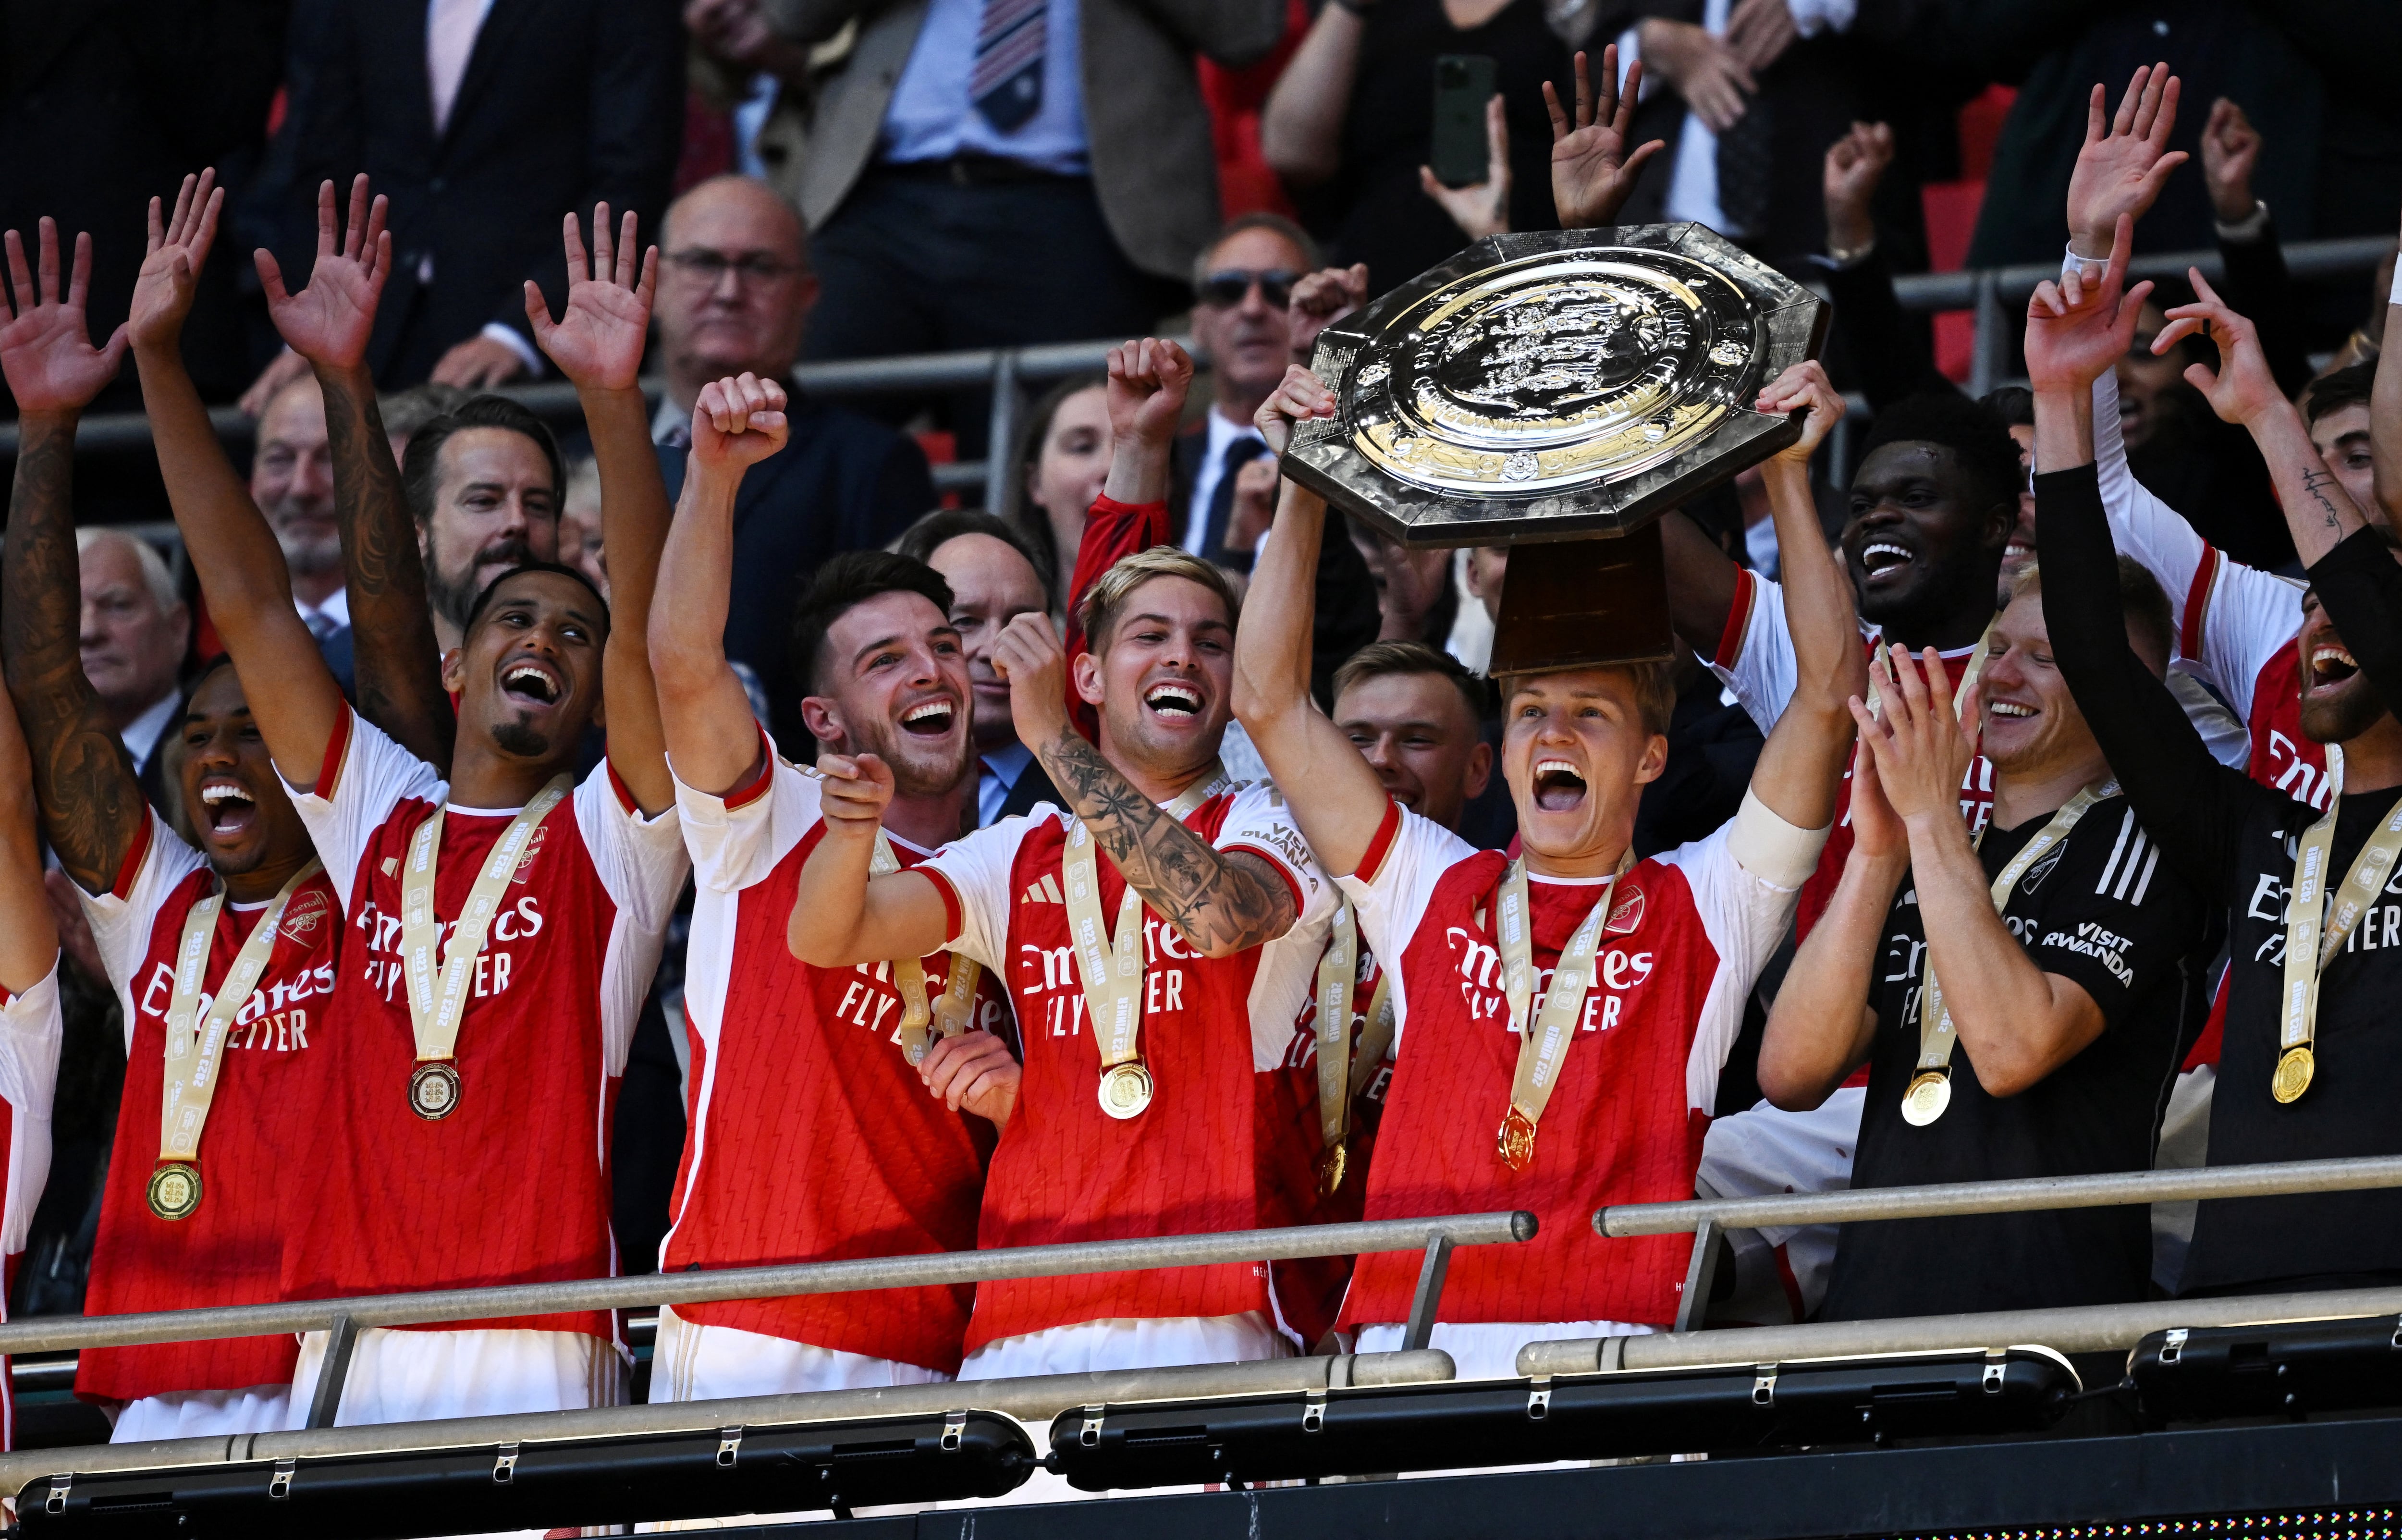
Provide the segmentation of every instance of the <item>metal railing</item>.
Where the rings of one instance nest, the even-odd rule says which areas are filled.
[[[1592,1226],[1605,1239],[1692,1232],[1696,1241],[1675,1330],[1681,1333],[1698,1329],[1716,1277],[1721,1231],[1979,1215],[2402,1188],[2402,1157],[2364,1157],[2217,1167],[2186,1168],[1732,1198],[1606,1206],[1593,1214]]]
[[[991,391],[987,459],[933,467],[938,489],[977,492],[987,508],[1002,507],[1013,468],[1007,461],[1025,406],[1024,390],[1102,368],[1114,339],[805,364],[793,370],[792,381],[812,394],[835,400],[973,389]],[[1995,268],[1898,276],[1894,288],[1904,309],[1919,312],[1969,309],[1975,322],[1968,391],[1979,396],[2000,382],[2017,307],[2038,283],[2057,275],[2057,264],[2033,264]],[[2395,245],[2386,237],[2351,237],[2285,244],[2282,251],[2289,274],[2303,281],[2374,270]],[[90,455],[141,450],[149,445],[148,422],[141,413],[91,417],[78,430],[77,448]],[[2136,277],[2175,276],[2195,266],[2214,279],[2223,275],[2223,261],[2216,249],[2138,256],[2132,267]],[[573,420],[579,412],[572,387],[553,381],[502,391],[551,420]],[[210,414],[219,434],[228,444],[247,444],[255,429],[253,420],[233,407],[218,407]],[[15,423],[0,423],[0,459],[13,458],[19,442]],[[653,378],[643,387],[656,402],[663,383]]]

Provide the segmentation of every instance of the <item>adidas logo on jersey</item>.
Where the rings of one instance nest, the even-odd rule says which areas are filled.
[[[1020,904],[1039,903],[1064,904],[1064,897],[1053,874],[1045,873],[1040,880],[1030,886],[1022,895]]]

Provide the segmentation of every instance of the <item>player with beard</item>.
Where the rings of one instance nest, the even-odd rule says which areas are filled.
[[[605,1154],[614,1087],[685,866],[643,643],[650,596],[669,516],[637,381],[656,254],[638,264],[631,219],[614,242],[600,209],[589,261],[573,216],[565,224],[571,290],[559,323],[530,285],[527,307],[539,342],[577,390],[600,460],[618,619],[574,571],[532,563],[495,579],[469,612],[462,646],[443,659],[443,683],[461,702],[449,780],[345,706],[296,613],[273,535],[215,453],[207,418],[166,337],[135,336],[135,354],[177,515],[217,626],[251,690],[257,728],[321,856],[350,935],[316,1052],[327,1060],[303,1192],[287,1192],[283,1285],[289,1297],[316,1298],[599,1276],[614,1270]],[[622,1364],[606,1313],[360,1333],[338,1415],[348,1423],[579,1407],[620,1398]],[[155,254],[182,305],[214,232],[214,208],[183,199]],[[390,240],[372,213],[338,238],[321,221],[321,257],[337,250],[374,290],[391,268]],[[585,727],[606,721],[610,758],[578,787],[565,775]],[[314,1333],[300,1347],[294,1422],[307,1403],[325,1342]],[[272,271],[263,273],[271,305],[287,300]],[[382,559],[406,564],[409,549],[394,542]]]
[[[265,1302],[276,1298],[290,1209],[289,1174],[314,1160],[323,1132],[308,1114],[328,1072],[324,1009],[337,971],[340,927],[334,893],[270,762],[233,668],[214,666],[194,682],[178,715],[181,795],[199,845],[187,845],[145,806],[134,775],[104,722],[76,653],[77,566],[71,497],[73,441],[81,408],[117,373],[126,336],[95,351],[86,337],[82,297],[90,241],[78,239],[73,277],[61,299],[57,232],[43,221],[37,290],[16,231],[7,237],[18,316],[0,335],[0,364],[23,416],[0,605],[0,648],[30,744],[44,828],[81,901],[104,969],[122,1005],[128,1059],[122,1107],[104,1192],[86,1311],[99,1314]],[[114,1410],[119,1441],[256,1431],[284,1425],[296,1347],[283,1336],[86,1351],[76,1368],[77,1395]],[[174,350],[195,268],[159,242],[153,204],[154,250],[142,269],[127,331],[136,352]],[[224,494],[250,504],[191,396]],[[208,199],[188,181],[176,215],[180,227]],[[312,662],[317,653],[288,598],[283,611]],[[171,484],[182,494],[184,462],[161,445]]]
[[[45,1187],[50,1160],[52,1113],[62,1035],[59,974],[64,959],[45,887],[32,763],[13,703],[0,690],[0,1272],[11,1292],[28,1237],[34,1211]],[[0,1356],[0,1449],[14,1449],[14,1404],[7,1360]],[[5,326],[0,326],[0,357],[11,350]]]
[[[504,396],[474,396],[414,433],[401,465],[403,489],[415,524],[424,581],[440,648],[446,653],[461,646],[468,614],[494,578],[525,564],[553,562],[557,554],[559,514],[566,482],[564,464],[550,429],[525,406]]]
[[[2223,419],[2245,426],[2267,463],[2312,585],[2302,603],[2298,729],[2326,749],[2334,795],[2326,812],[2212,762],[2113,628],[2096,625],[2095,577],[2113,558],[2094,458],[2091,384],[2129,347],[2146,284],[2122,293],[2132,222],[2122,217],[2097,291],[2040,286],[2030,307],[2026,355],[2037,403],[2038,554],[2061,600],[2053,633],[2059,664],[2137,813],[2171,865],[2225,907],[2230,936],[2226,1025],[2208,1140],[2212,1165],[2402,1153],[2392,1108],[2393,1066],[2402,1060],[2402,1023],[2391,1007],[2401,979],[2402,907],[2388,878],[2402,837],[2402,731],[2387,703],[2402,696],[2402,575],[2383,530],[2370,527],[2278,389],[2249,322],[2225,309],[2197,279],[2201,301],[2171,310],[2166,341],[2200,332],[2218,348],[2218,369],[2196,364],[2186,374]],[[2389,1285],[2402,1276],[2402,1208],[2388,1191],[2202,1203],[2181,1287],[2188,1295]]]
[[[942,953],[821,970],[793,958],[784,933],[801,868],[828,832],[821,775],[783,759],[757,723],[723,647],[733,566],[733,506],[743,468],[783,447],[783,392],[760,381],[694,418],[691,467],[661,567],[651,648],[681,816],[698,886],[684,977],[694,1114],[660,1266],[673,1272],[973,1248],[986,1161],[1015,1104],[1020,1074],[1005,1036],[1006,1000],[979,967]],[[895,789],[874,843],[898,867],[914,866],[974,821],[970,680],[947,584],[921,562],[883,552],[851,552],[820,569],[795,616],[794,677],[805,681],[801,713],[822,756],[872,756],[889,768]],[[661,1312],[650,1396],[655,1402],[924,1382],[956,1374],[974,1290],[960,1286],[671,1306]]]
[[[796,956],[828,969],[948,948],[1006,977],[1026,1058],[1017,1109],[997,1148],[985,1192],[978,1244],[1002,1246],[1247,1229],[1258,1223],[1253,1077],[1278,1065],[1323,946],[1332,892],[1271,787],[1229,783],[1217,758],[1229,713],[1236,604],[1219,569],[1171,547],[1129,555],[1103,571],[1077,604],[1086,645],[1070,661],[1045,616],[1018,616],[995,647],[1018,733],[1070,803],[969,834],[912,871],[870,878],[876,831],[895,782],[877,755],[824,759],[826,834],[804,869],[789,934]],[[1291,1351],[1275,1327],[1263,1268],[1232,1266],[1009,1282],[981,1286],[966,1341],[962,1379],[1258,1359]],[[1146,339],[1112,351],[1109,372],[1116,449],[1078,565],[1087,571],[1111,524],[1165,513],[1169,448],[1191,364],[1173,345]],[[1082,736],[1066,711],[1070,680],[1078,699],[1097,710],[1097,742]]]
[[[1851,729],[1843,700],[1866,676],[1846,586],[1817,537],[1806,462],[1843,406],[1815,363],[1788,371],[1759,398],[1760,411],[1807,411],[1802,440],[1768,464],[1771,502],[1788,552],[1799,686],[1765,745],[1741,813],[1706,839],[1639,863],[1630,846],[1640,787],[1663,769],[1670,694],[1664,665],[1594,666],[1509,678],[1501,763],[1518,812],[1524,858],[1482,851],[1393,799],[1339,728],[1308,703],[1308,641],[1273,598],[1255,608],[1239,653],[1238,709],[1311,843],[1355,904],[1367,942],[1392,968],[1400,1052],[1365,1201],[1367,1217],[1514,1208],[1540,1216],[1538,1239],[1506,1256],[1455,1258],[1433,1337],[1468,1377],[1512,1375],[1517,1349],[1528,1341],[1650,1330],[1673,1319],[1690,1245],[1679,1240],[1599,1243],[1587,1222],[1596,1203],[1684,1198],[1692,1192],[1701,1128],[1754,977],[1782,932],[1825,840]],[[1398,1346],[1415,1280],[1415,1258],[1362,1258],[1341,1313],[1363,1352]],[[1290,485],[1253,575],[1262,593],[1288,599],[1324,532],[1323,501]],[[1335,399],[1307,371],[1294,370],[1277,398],[1286,418],[1332,416]],[[1510,989],[1512,974],[1549,989]]]

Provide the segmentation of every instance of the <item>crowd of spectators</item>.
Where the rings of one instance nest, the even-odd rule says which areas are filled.
[[[2297,282],[2285,242],[2393,230],[2402,201],[2402,104],[2372,75],[2402,26],[2367,0],[2061,5],[1883,0],[186,0],[0,9],[0,199],[19,313],[36,309],[26,264],[71,267],[104,378],[76,409],[152,415],[176,348],[196,400],[240,415],[243,493],[280,553],[297,615],[341,696],[420,760],[449,763],[450,719],[380,717],[433,667],[353,612],[373,515],[417,550],[428,651],[455,655],[511,573],[561,574],[637,615],[689,599],[692,568],[624,511],[724,499],[723,664],[748,714],[695,729],[665,700],[667,753],[764,731],[794,761],[824,749],[830,810],[878,739],[829,706],[826,653],[855,610],[904,595],[942,604],[972,699],[968,778],[927,803],[973,831],[1091,790],[1024,718],[1029,626],[1079,659],[1125,557],[1234,611],[1255,582],[1276,598],[1276,661],[1374,774],[1298,794],[1303,833],[1339,829],[1374,911],[1360,805],[1410,810],[1394,890],[1543,835],[1534,791],[1507,782],[1503,703],[1483,676],[1510,553],[1413,548],[1357,521],[1300,536],[1278,461],[1319,329],[1478,239],[1504,233],[1692,219],[1832,296],[1831,374],[1763,385],[1826,436],[1849,390],[1869,406],[1855,448],[1755,470],[1664,522],[1677,661],[1643,679],[1643,723],[1665,758],[1636,779],[1628,857],[1678,863],[1777,793],[1802,832],[1832,794],[1835,835],[1783,892],[1798,921],[1718,1001],[1700,1189],[1725,1193],[2325,1153],[2271,1105],[2267,985],[2225,951],[2263,915],[2230,896],[2328,808],[2341,870],[2368,834],[2337,784],[2382,807],[2402,766],[2376,687],[2392,662],[2362,609],[2389,575],[2361,557],[2402,502],[2402,369],[2381,362],[2391,273]],[[2206,1215],[2145,1232],[2140,1217],[1746,1241],[1730,1320],[2105,1302],[2195,1281],[2217,1290],[2402,1274],[2402,1259],[2326,1244],[2283,1265],[2257,1221]],[[191,553],[134,528],[168,516],[170,488],[96,452],[76,480],[83,720],[113,740],[160,827],[205,847],[181,722],[250,617],[213,613]],[[104,1213],[131,1036],[65,850],[44,879],[67,969],[53,1158],[11,1308],[77,1310]],[[689,884],[620,1054],[613,1196],[625,1268],[656,1267],[703,1063],[683,1004],[703,969]],[[1970,400],[1893,286],[1933,260],[1926,189],[1969,172],[1961,107],[2010,87],[1966,261],[2066,265],[2004,361],[2027,382]],[[840,399],[766,387],[804,363],[1182,332],[1201,364],[1163,340],[1040,392],[998,444],[982,390]],[[1856,771],[1826,789],[1796,765],[1828,726],[1823,546],[1880,652]],[[622,214],[656,261],[613,289],[642,369],[646,438],[614,419],[633,388],[559,340],[610,280],[603,222]],[[2340,1154],[2386,1149],[2354,1078],[2375,1076],[2355,969],[2318,1049]],[[1315,742],[1245,675],[1222,759],[1239,779],[1314,763]],[[291,319],[301,283],[342,262],[375,269],[352,358],[336,362]],[[1490,62],[1481,181],[1435,175],[1446,63]],[[165,250],[196,255],[168,340],[112,341]],[[2126,282],[2135,220],[2146,253],[2214,249],[2224,276]],[[936,461],[1001,460],[1000,506],[937,493]],[[1202,65],[1261,73],[1255,124],[1233,132]],[[2088,905],[1999,875],[2056,842]],[[1986,758],[1961,748],[1947,686],[1981,671]],[[1938,960],[1967,1076],[1921,1040]],[[226,192],[215,250],[174,194],[207,167]],[[1954,1100],[1940,1150],[1904,1099],[1933,1074]],[[1107,748],[1105,684],[1072,676],[1067,714]],[[576,386],[576,412],[538,414],[511,392],[549,379]],[[1767,909],[1697,917],[1716,945]],[[600,764],[598,721],[560,766]],[[2047,631],[2046,592],[2084,611]],[[335,210],[360,175],[379,202]],[[738,809],[732,776],[699,801]]]

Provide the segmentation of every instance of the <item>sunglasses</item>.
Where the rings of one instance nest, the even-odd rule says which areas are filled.
[[[1243,303],[1254,284],[1258,285],[1266,303],[1277,309],[1288,307],[1292,291],[1301,275],[1291,270],[1279,268],[1257,270],[1233,268],[1208,273],[1198,288],[1199,302],[1216,309],[1231,309]]]

